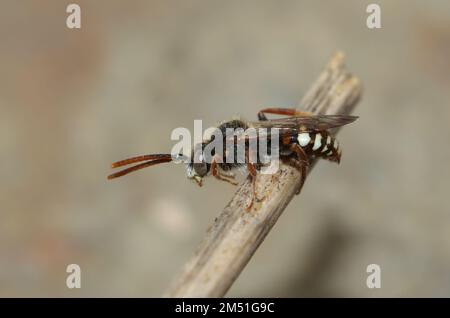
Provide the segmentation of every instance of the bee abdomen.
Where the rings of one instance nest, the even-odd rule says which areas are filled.
[[[332,136],[328,131],[322,131],[318,132],[305,132],[298,134],[297,139],[298,143],[305,151],[307,155],[314,157],[319,157],[333,161],[338,162],[340,161],[341,153],[337,139]]]

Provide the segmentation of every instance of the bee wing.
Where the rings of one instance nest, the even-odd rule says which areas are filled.
[[[294,135],[300,132],[314,132],[326,130],[339,127],[350,123],[356,120],[359,116],[341,115],[316,115],[312,116],[292,117],[254,122],[249,122],[248,125],[256,130],[256,134],[239,133],[241,134],[227,136],[226,139],[234,139],[236,141],[249,140],[262,137],[263,136],[267,138],[271,136],[270,129],[276,128],[280,136],[290,135]],[[260,132],[260,128],[265,129],[265,132]]]
[[[307,132],[321,131],[339,127],[350,123],[354,121],[358,118],[357,116],[343,115],[316,115],[312,116],[291,117],[269,120],[265,121],[251,122],[250,125],[255,128],[279,128],[281,134],[285,129],[286,131],[293,130]]]

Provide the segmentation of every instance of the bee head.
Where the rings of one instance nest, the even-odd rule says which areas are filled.
[[[191,161],[187,164],[187,177],[190,179],[194,179],[201,187],[202,183],[202,178],[206,176],[208,174],[209,170],[209,166],[206,162],[203,154],[203,150],[202,147],[196,147],[196,148],[193,152],[191,157]]]

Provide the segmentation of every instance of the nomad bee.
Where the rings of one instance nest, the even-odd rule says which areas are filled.
[[[255,184],[257,173],[264,165],[264,161],[258,150],[251,147],[252,143],[258,148],[263,138],[265,138],[267,149],[271,149],[268,154],[269,157],[274,155],[271,143],[272,132],[276,130],[277,156],[282,161],[299,169],[301,173],[301,181],[296,193],[300,191],[306,177],[306,173],[312,159],[321,158],[339,163],[341,158],[341,150],[337,141],[329,130],[354,122],[359,117],[344,115],[315,115],[289,108],[265,108],[258,113],[258,121],[254,122],[236,119],[222,123],[216,129],[224,139],[222,144],[232,145],[232,149],[227,149],[225,145],[223,149],[212,149],[209,159],[205,154],[206,150],[215,140],[215,135],[194,146],[189,159],[182,155],[160,154],[152,154],[135,157],[112,163],[112,169],[135,163],[139,164],[115,173],[108,176],[108,179],[113,179],[143,168],[158,164],[182,159],[186,161],[186,169],[187,177],[194,180],[201,187],[203,178],[211,174],[216,178],[237,185],[233,169],[243,167],[247,169],[253,184],[253,197],[249,209],[256,197]],[[251,127],[257,131],[270,131],[271,133],[249,135],[245,133],[237,133],[229,134],[229,130],[244,132]],[[245,156],[242,161],[237,160],[238,146],[243,144]],[[266,114],[282,115],[287,117],[276,119],[267,119]],[[233,161],[228,157],[231,150]],[[256,160],[250,160],[252,154]]]

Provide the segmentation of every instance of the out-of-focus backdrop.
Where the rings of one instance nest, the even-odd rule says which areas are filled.
[[[341,166],[322,161],[308,178],[302,195],[294,199],[227,295],[232,296],[450,296],[450,211],[449,207],[450,113],[450,1],[376,1],[381,7],[382,29],[369,30],[366,26],[366,6],[373,1],[171,1],[71,1],[81,5],[81,31],[66,28],[67,1],[26,1],[2,1],[0,17],[0,296],[160,296],[194,250],[212,220],[234,193],[231,185],[208,178],[201,189],[186,179],[183,165],[163,165],[110,182],[105,179],[112,161],[137,154],[169,151],[174,144],[169,135],[174,127],[193,127],[193,119],[203,119],[207,127],[237,114],[253,120],[262,106],[295,106],[332,54],[339,49],[346,52],[349,69],[363,80],[365,91],[356,113],[361,119],[342,130],[339,137],[344,151]],[[82,272],[81,290],[66,288],[67,264],[80,264]],[[366,266],[373,263],[381,266],[381,289],[366,288]]]

